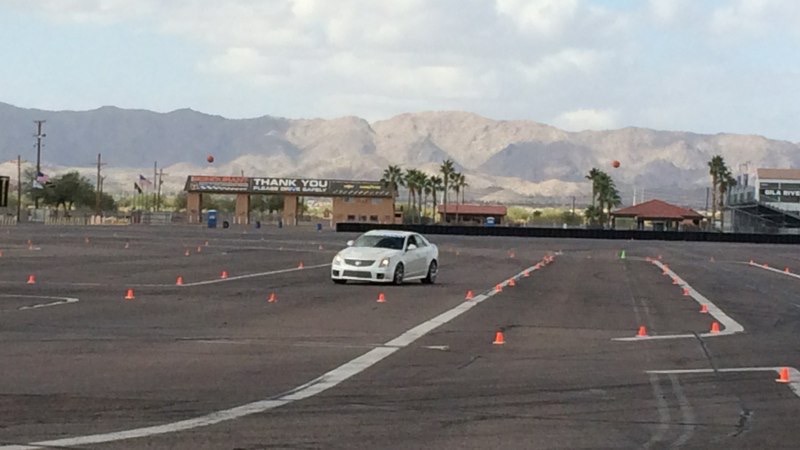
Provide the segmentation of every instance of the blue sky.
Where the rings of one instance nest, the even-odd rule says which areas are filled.
[[[531,119],[571,130],[616,128],[631,126],[713,133],[724,132],[761,134],[773,138],[800,142],[800,26],[800,2],[789,0],[692,1],[688,0],[387,0],[379,2],[367,0],[186,0],[166,2],[154,0],[0,0],[0,101],[28,108],[84,110],[107,105],[163,111],[187,108],[234,118],[268,115],[303,118],[357,115],[374,121],[405,112],[428,110],[467,110],[498,119]]]

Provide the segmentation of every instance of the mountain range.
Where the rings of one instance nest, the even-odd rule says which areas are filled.
[[[467,198],[477,201],[540,204],[568,204],[574,196],[579,205],[590,203],[590,186],[584,175],[594,166],[608,172],[618,185],[626,204],[632,203],[635,190],[639,201],[656,197],[686,206],[703,207],[709,182],[707,163],[714,154],[721,154],[734,172],[745,162],[751,167],[800,167],[800,144],[752,135],[694,133],[634,128],[599,131],[570,132],[532,121],[499,121],[460,111],[406,113],[372,123],[354,116],[331,119],[291,119],[267,116],[250,119],[229,119],[186,109],[164,113],[107,106],[87,111],[52,111],[25,109],[0,102],[0,174],[16,177],[16,156],[21,155],[27,167],[36,163],[34,120],[46,120],[41,160],[44,172],[50,175],[76,169],[94,181],[96,154],[102,153],[105,191],[130,193],[139,174],[152,178],[154,161],[164,170],[164,190],[168,193],[182,189],[188,174],[205,174],[263,176],[288,176],[347,179],[378,179],[389,164],[435,173],[442,161],[450,157],[467,178]],[[621,161],[621,168],[612,169],[611,161]],[[215,163],[206,163],[207,154],[215,156]]]

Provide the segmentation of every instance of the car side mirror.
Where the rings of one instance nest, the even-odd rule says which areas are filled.
[[[346,244],[348,247],[352,247],[354,245],[354,241],[352,240],[350,240],[346,242]]]
[[[409,244],[407,248],[408,251],[414,250],[418,248],[415,244]]]

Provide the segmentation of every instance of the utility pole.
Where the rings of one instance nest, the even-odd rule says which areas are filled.
[[[18,155],[17,162],[18,175],[17,182],[17,217],[16,222],[19,223],[21,219],[20,220],[21,214],[21,200],[22,190],[21,167],[21,155]]]
[[[163,184],[163,176],[166,175],[170,175],[164,173],[162,167],[160,170],[159,168],[159,173],[157,183],[157,210],[160,210],[161,202],[161,188]]]
[[[41,155],[42,139],[47,135],[42,133],[43,124],[47,121],[44,120],[36,120],[33,122],[37,124],[37,134],[33,136],[37,138],[37,143],[36,145],[37,149],[36,172],[34,180],[38,182],[39,175],[41,172]],[[35,209],[38,209],[39,199],[39,195],[35,195]]]
[[[575,214],[575,209],[576,197],[574,196],[572,196],[572,215],[574,218]]]
[[[157,161],[155,161],[154,164],[154,177],[153,184],[154,182],[153,189],[154,189],[153,196],[153,210],[156,211],[157,209],[157,194],[156,192],[158,184],[158,172]]]
[[[95,206],[96,214],[100,216],[101,212],[102,185],[103,176],[102,178],[101,174],[101,167],[106,164],[101,162],[101,153],[98,153],[97,158],[97,173]]]

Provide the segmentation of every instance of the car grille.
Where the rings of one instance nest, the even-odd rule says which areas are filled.
[[[349,259],[345,259],[345,262],[347,265],[364,267],[368,267],[374,264],[375,260],[367,260]]]
[[[358,271],[346,270],[344,271],[343,272],[343,276],[346,277],[363,278],[367,278],[367,279],[371,278],[371,274],[370,272]]]

